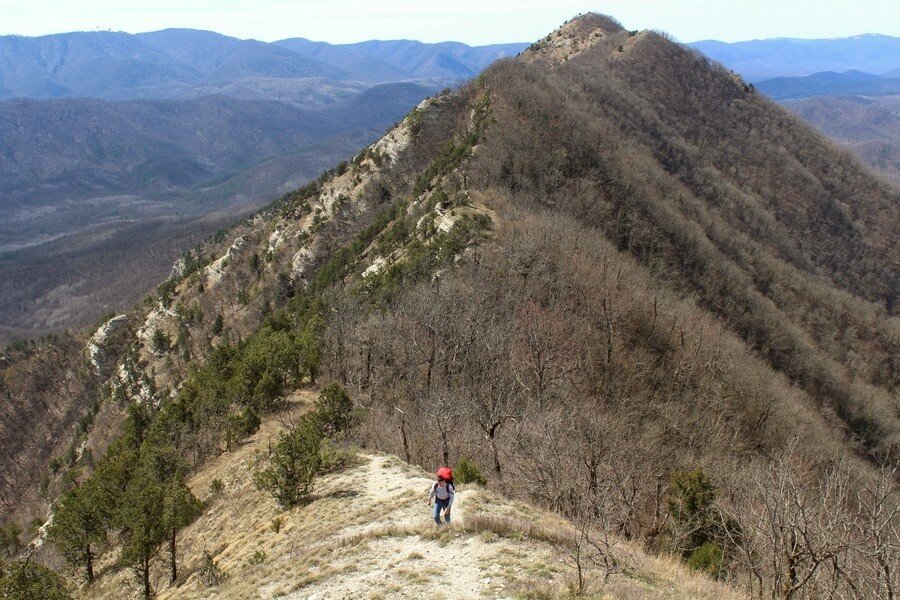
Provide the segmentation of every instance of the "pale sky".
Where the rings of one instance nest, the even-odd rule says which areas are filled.
[[[40,35],[60,32],[108,29],[133,33],[175,27],[205,29],[238,37],[272,41],[293,36],[332,42],[350,42],[371,39],[417,39],[429,42],[455,40],[473,44],[535,41],[578,12],[596,11],[614,16],[628,29],[662,29],[684,42],[708,39],[731,41],[775,37],[825,38],[876,32],[900,37],[900,0],[688,0],[680,3],[669,0],[610,0],[602,2],[571,0],[463,0],[459,1],[403,0],[227,0],[0,0],[0,34]]]

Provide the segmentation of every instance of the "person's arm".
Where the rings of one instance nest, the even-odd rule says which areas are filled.
[[[428,502],[427,502],[429,506],[431,505],[432,501],[435,497],[435,492],[436,484],[432,484],[429,495]]]
[[[453,504],[455,496],[455,488],[452,484],[448,484],[449,500],[448,499],[447,511],[449,511]]]

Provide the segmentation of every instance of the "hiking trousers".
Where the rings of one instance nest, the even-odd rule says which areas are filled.
[[[433,517],[436,524],[441,524],[441,511],[447,509],[449,506],[449,498],[445,500],[442,500],[435,498]],[[444,519],[446,523],[450,523],[450,516],[449,512],[444,514]]]

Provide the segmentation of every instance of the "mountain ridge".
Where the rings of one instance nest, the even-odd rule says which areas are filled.
[[[156,294],[125,316],[121,342],[110,340],[110,377],[94,418],[153,436],[121,437],[115,451],[153,460],[154,443],[199,468],[212,456],[226,462],[250,433],[241,428],[256,413],[277,418],[285,394],[326,381],[343,387],[363,418],[352,430],[352,442],[426,466],[466,461],[481,466],[491,487],[526,497],[595,531],[611,531],[758,593],[815,597],[846,592],[874,598],[896,585],[879,568],[896,557],[866,526],[879,510],[878,487],[896,499],[888,450],[900,439],[896,394],[898,333],[896,294],[900,194],[732,72],[657,33],[612,29],[593,35],[600,16],[572,21],[516,59],[497,62],[475,81],[422,102],[368,149],[184,256]],[[51,499],[70,479],[91,480],[93,456],[107,447],[114,427],[90,428],[73,436],[70,448],[88,448],[45,486]],[[26,453],[0,491],[33,490],[40,465]],[[7,388],[30,407],[41,399],[19,391],[34,369],[23,368]],[[12,452],[26,427],[0,435]]]
[[[855,69],[879,75],[900,68],[900,38],[886,35],[877,34],[870,36],[827,39],[811,39],[779,38],[728,43],[714,40],[704,40],[688,44],[743,75],[748,81],[755,82],[776,77],[802,76],[824,71],[843,71]]]
[[[826,71],[800,77],[784,77],[762,80],[754,84],[759,90],[777,100],[790,100],[822,95],[866,95],[871,96],[900,94],[900,78],[887,75],[876,75],[856,70],[842,72]]]
[[[471,46],[456,42],[430,44],[414,41],[384,41],[381,49],[372,47],[372,42],[334,46],[323,42],[299,45],[297,40],[282,40],[270,43],[235,38],[209,31],[189,29],[167,29],[137,34],[119,32],[77,32],[35,37],[0,36],[0,77],[5,96],[56,97],[89,96],[115,100],[150,98],[175,98],[193,94],[192,89],[211,83],[261,77],[279,79],[324,77],[337,82],[358,79],[372,83],[410,79],[438,79],[450,81],[471,77],[499,55],[515,52],[526,44]],[[310,55],[320,52],[332,62],[323,62]],[[385,57],[382,49],[386,46],[396,50]],[[343,68],[339,58],[344,55]]]

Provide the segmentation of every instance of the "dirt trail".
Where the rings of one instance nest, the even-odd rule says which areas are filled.
[[[459,598],[504,597],[503,591],[510,583],[506,576],[516,570],[547,566],[555,560],[551,549],[538,544],[523,554],[520,543],[463,533],[452,526],[440,532],[433,522],[427,498],[432,479],[391,457],[382,455],[368,455],[365,464],[328,482],[328,491],[350,490],[359,494],[348,498],[346,509],[356,515],[365,515],[368,522],[348,525],[322,542],[323,546],[346,543],[351,550],[329,565],[340,574],[322,579],[287,596],[290,600],[373,597],[410,598]],[[480,492],[473,490],[460,490],[452,511],[453,521],[464,522],[467,503]],[[526,554],[529,564],[521,563]]]
[[[372,453],[361,454],[357,465],[341,472],[324,475],[316,483],[310,503],[283,511],[268,494],[257,490],[251,477],[260,453],[283,426],[275,419],[268,419],[257,434],[238,449],[217,457],[192,477],[189,483],[196,495],[207,502],[204,514],[181,533],[179,544],[179,585],[170,585],[162,559],[154,566],[154,585],[158,599],[258,599],[428,598],[433,599],[520,598],[539,587],[543,592],[528,597],[550,597],[572,579],[572,568],[550,544],[521,534],[529,522],[554,531],[567,526],[560,518],[480,489],[459,486],[451,526],[435,526],[427,502],[432,476],[394,456]],[[604,588],[604,598],[739,598],[728,589],[690,572],[672,560],[648,556],[624,543],[616,552],[627,567]],[[98,562],[99,581],[81,591],[81,598],[139,599],[141,591],[131,570],[115,567],[116,548],[109,550]],[[484,514],[500,515],[524,528],[474,527]],[[223,577],[217,585],[210,585],[204,566],[207,551]],[[210,491],[215,480],[222,482],[222,491]],[[296,399],[308,406],[313,397]]]

